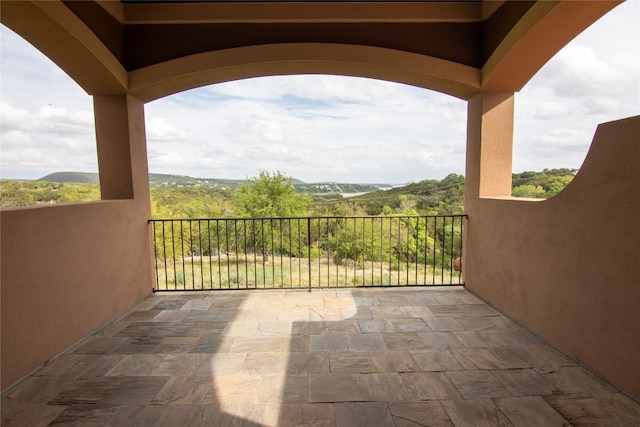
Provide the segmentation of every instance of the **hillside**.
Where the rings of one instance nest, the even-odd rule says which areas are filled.
[[[151,187],[172,187],[176,188],[187,187],[198,187],[224,189],[233,189],[240,185],[244,180],[225,179],[213,178],[196,178],[192,176],[150,173],[149,180]],[[293,186],[300,193],[316,195],[325,194],[356,194],[369,192],[392,187],[390,184],[357,184],[330,182],[312,183],[306,183],[294,178],[290,178]],[[99,183],[99,177],[97,173],[72,172],[56,172],[41,178],[37,181],[64,183],[90,183],[95,184]]]
[[[99,184],[99,176],[97,173],[75,172],[55,172],[38,179],[37,181],[51,182],[58,183],[78,183]]]

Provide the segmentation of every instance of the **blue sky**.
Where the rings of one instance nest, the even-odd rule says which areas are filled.
[[[328,181],[398,183],[441,178],[452,172],[464,174],[466,125],[466,101],[411,86],[359,78],[313,75],[257,78],[203,87],[149,103],[145,106],[150,171],[203,177],[240,179],[257,175],[260,170],[278,171],[307,182]],[[608,14],[568,45],[516,96],[516,107],[513,172],[563,167],[580,168],[598,123],[640,114],[640,0],[629,0]],[[97,171],[97,167],[91,98],[45,57],[3,26],[0,30],[1,57],[0,74],[0,178],[34,179],[56,171]]]

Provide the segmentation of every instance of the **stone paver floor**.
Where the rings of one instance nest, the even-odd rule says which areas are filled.
[[[640,425],[640,405],[583,367],[523,329],[462,288],[405,288],[301,291],[231,291],[153,295],[2,395],[2,426],[7,426],[257,426],[497,426]]]

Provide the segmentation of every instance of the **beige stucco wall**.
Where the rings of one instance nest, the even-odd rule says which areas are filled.
[[[640,264],[640,228],[637,223],[640,211],[640,121],[639,116],[599,126],[583,167],[570,185],[556,197],[540,202],[506,199],[471,198],[466,201],[466,209],[469,216],[465,269],[467,287],[516,320],[578,359],[633,395],[640,399],[640,285],[638,281]]]
[[[140,205],[133,201],[105,201],[78,205],[62,205],[1,211],[0,215],[2,240],[1,253],[1,317],[2,385],[3,389],[120,313],[152,291],[153,287],[147,221],[140,216]]]

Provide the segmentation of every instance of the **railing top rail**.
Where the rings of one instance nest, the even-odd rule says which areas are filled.
[[[223,217],[201,218],[153,218],[148,220],[149,223],[154,222],[177,221],[196,221],[219,220],[272,220],[276,219],[291,220],[324,219],[346,219],[391,218],[441,218],[458,217],[467,218],[468,214],[449,214],[427,215],[410,215],[394,214],[392,215],[367,215],[345,216],[306,216],[284,217]]]

